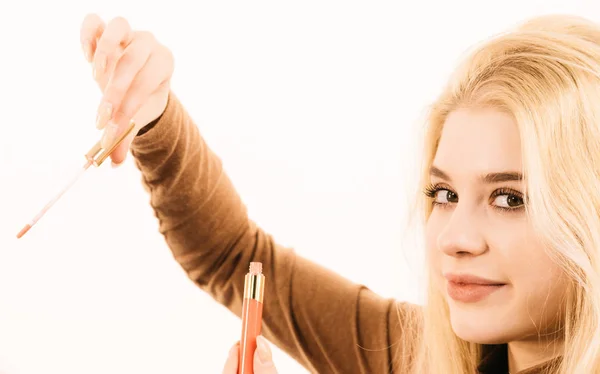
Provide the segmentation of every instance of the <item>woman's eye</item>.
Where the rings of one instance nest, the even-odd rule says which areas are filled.
[[[458,198],[456,194],[453,192],[448,190],[442,189],[441,189],[436,192],[435,199],[435,203],[440,204],[454,203],[458,202]]]
[[[523,205],[524,203],[523,199],[518,196],[510,194],[503,194],[495,197],[494,201],[494,205],[502,208],[511,209],[517,208]]]

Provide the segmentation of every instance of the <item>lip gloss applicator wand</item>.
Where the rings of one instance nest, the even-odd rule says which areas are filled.
[[[133,130],[135,127],[135,122],[130,122],[130,127],[109,147],[103,149],[99,140],[88,152],[85,156],[87,161],[73,179],[57,194],[48,202],[34,218],[21,229],[17,235],[18,240],[19,239],[24,236],[46,213],[79,179],[89,167],[93,165],[99,167],[122,142]]]

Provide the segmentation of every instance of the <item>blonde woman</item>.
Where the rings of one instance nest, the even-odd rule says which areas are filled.
[[[118,18],[106,24],[94,14],[84,20],[81,37],[84,52],[95,69],[95,77],[104,93],[97,122],[108,143],[133,118],[141,129],[111,156],[115,164],[121,163],[130,149],[141,172],[163,234],[176,259],[196,284],[237,315],[241,311],[243,279],[250,261],[260,261],[270,276],[263,335],[311,371],[321,373],[537,373],[584,374],[600,372],[600,26],[580,18],[564,16],[540,16],[476,47],[452,76],[445,90],[430,108],[422,179],[423,207],[428,259],[428,300],[423,307],[386,299],[282,247],[248,218],[245,207],[223,169],[169,85],[174,57],[149,34],[132,31],[126,20]],[[266,361],[269,372],[256,367],[257,374],[275,372],[263,339],[256,353],[256,365]],[[235,353],[226,365],[226,372],[235,373]]]

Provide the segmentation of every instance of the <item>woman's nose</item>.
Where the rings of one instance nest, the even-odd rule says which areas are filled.
[[[477,214],[476,209],[470,208],[464,205],[458,203],[452,212],[447,223],[438,237],[438,248],[444,253],[450,256],[480,255],[487,250],[487,244],[481,228],[482,220]]]

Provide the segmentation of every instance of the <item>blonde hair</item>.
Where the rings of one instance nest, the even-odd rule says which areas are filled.
[[[449,113],[460,107],[492,107],[510,113],[518,124],[522,148],[526,193],[528,197],[527,212],[536,230],[544,240],[550,256],[561,266],[573,285],[568,293],[562,327],[565,339],[563,359],[552,370],[553,374],[600,373],[600,103],[600,26],[580,17],[561,15],[549,15],[532,19],[475,47],[455,72],[440,96],[432,106],[427,121],[424,162],[421,178],[421,188],[429,184],[429,169],[432,164],[445,120]],[[450,324],[449,311],[443,296],[433,285],[433,280],[429,274],[429,288],[423,318],[423,330],[415,363],[417,373],[474,374],[481,359],[482,346],[462,340],[455,335]],[[423,201],[424,220],[431,214],[431,202]]]

